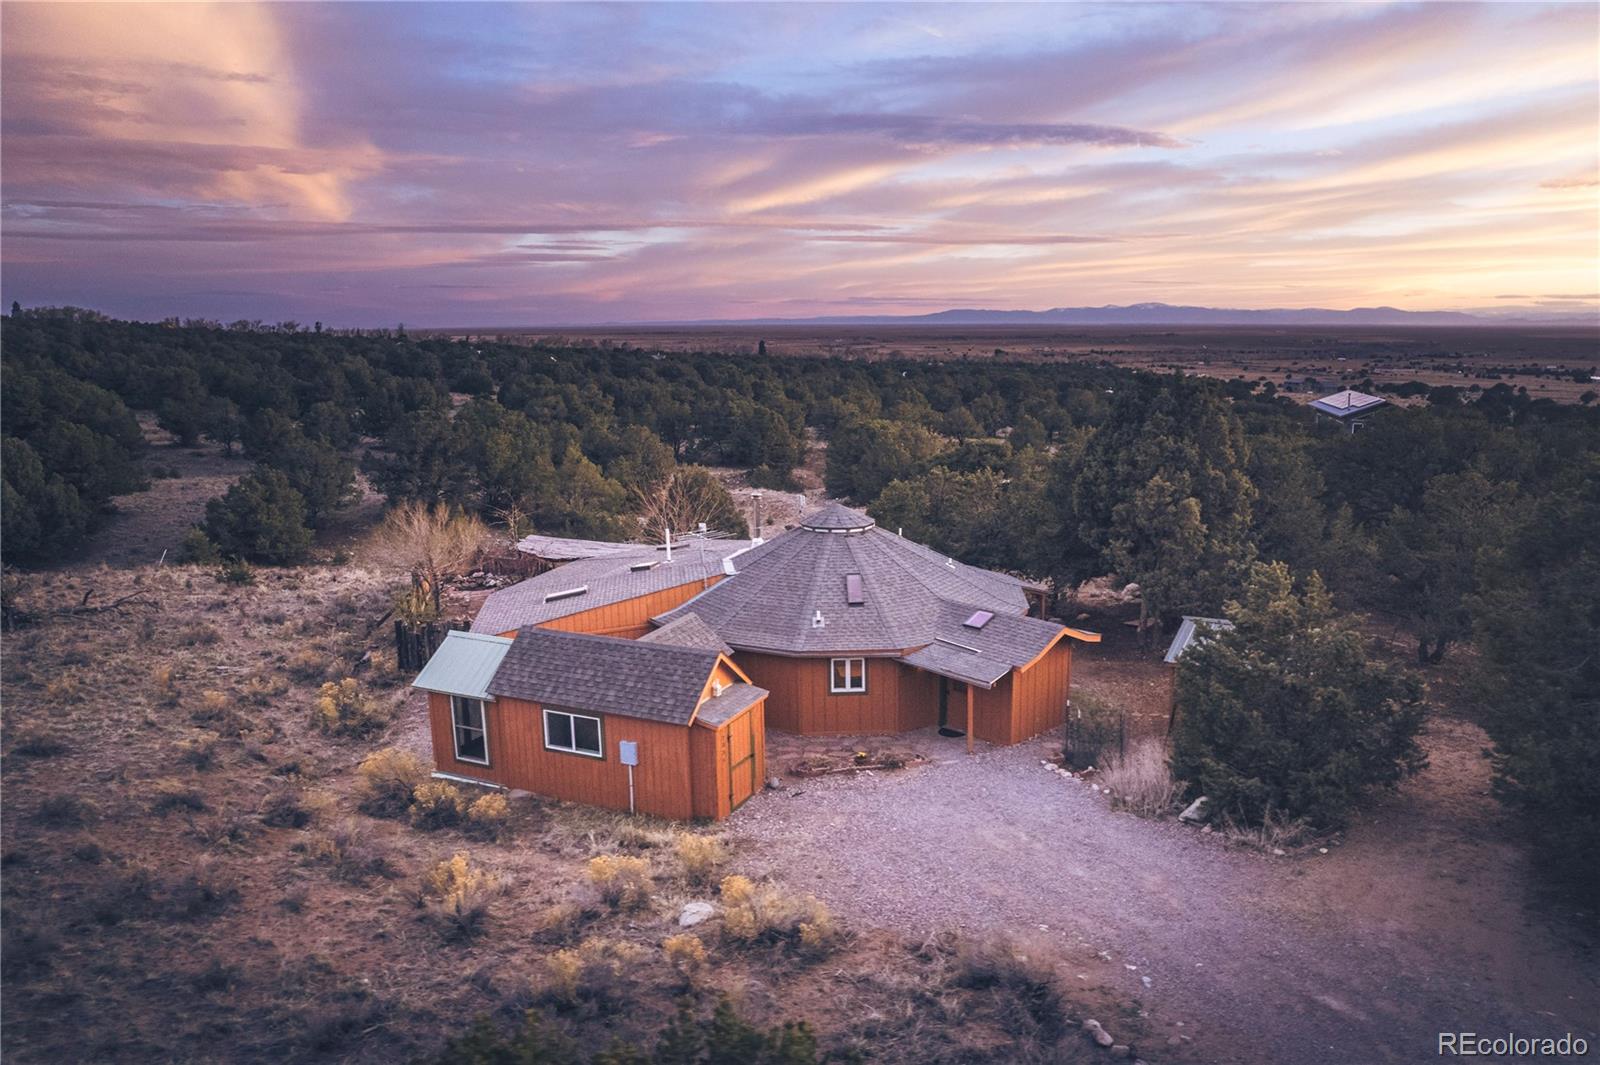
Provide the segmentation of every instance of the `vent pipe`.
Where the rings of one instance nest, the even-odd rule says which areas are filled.
[[[665,542],[666,562],[670,563],[672,559],[672,543],[670,525],[665,528]]]
[[[760,540],[762,536],[762,505],[764,493],[759,489],[752,492],[754,527],[751,539]]]

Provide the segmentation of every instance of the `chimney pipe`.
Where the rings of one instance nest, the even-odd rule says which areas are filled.
[[[666,562],[670,563],[672,559],[672,546],[670,525],[665,528],[665,538]]]
[[[752,539],[757,540],[762,539],[762,511],[763,491],[756,490],[752,493],[754,516],[754,528]]]

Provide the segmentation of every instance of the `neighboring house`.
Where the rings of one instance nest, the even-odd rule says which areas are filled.
[[[1177,664],[1185,652],[1197,643],[1202,642],[1212,633],[1233,630],[1234,624],[1226,619],[1185,615],[1163,659],[1164,663],[1172,667],[1169,673],[1169,734],[1175,721],[1175,705]]]
[[[1346,432],[1352,434],[1365,425],[1371,414],[1387,404],[1383,398],[1347,389],[1313,401],[1308,405],[1319,414],[1329,417],[1344,427]]]
[[[673,634],[664,629],[652,640],[632,640],[527,627],[510,638],[452,631],[414,683],[426,692],[438,775],[672,819],[719,819],[752,796],[765,777],[764,702],[767,695],[720,649],[705,646],[705,630],[686,623]]]
[[[415,683],[430,692],[436,762],[443,773],[624,809],[617,743],[640,736],[638,779],[650,764],[649,806],[639,784],[638,809],[668,817],[725,817],[763,776],[765,726],[800,734],[885,734],[928,728],[1000,745],[1017,743],[1064,723],[1069,699],[1073,640],[1098,642],[1099,636],[1028,615],[1033,584],[966,565],[876,526],[868,516],[834,503],[805,516],[798,526],[763,544],[709,539],[666,549],[637,545],[579,560],[490,595],[468,634],[453,634]],[[568,751],[529,723],[549,709],[598,721],[570,726],[597,750]],[[461,736],[475,752],[475,728],[487,731],[488,763],[461,757]],[[482,679],[487,659],[498,653],[491,679]],[[495,759],[495,721],[505,734]]]

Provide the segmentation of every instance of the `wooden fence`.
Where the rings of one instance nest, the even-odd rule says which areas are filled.
[[[395,633],[397,664],[400,671],[409,672],[421,670],[450,630],[468,630],[469,624],[466,620],[457,619],[444,622],[412,623],[395,620]]]

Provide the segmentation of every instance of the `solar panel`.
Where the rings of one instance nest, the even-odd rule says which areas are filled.
[[[864,594],[861,574],[847,574],[846,579],[846,587],[847,605],[864,605]]]
[[[994,616],[993,612],[985,610],[979,610],[971,615],[963,624],[966,627],[974,629],[982,629]]]

